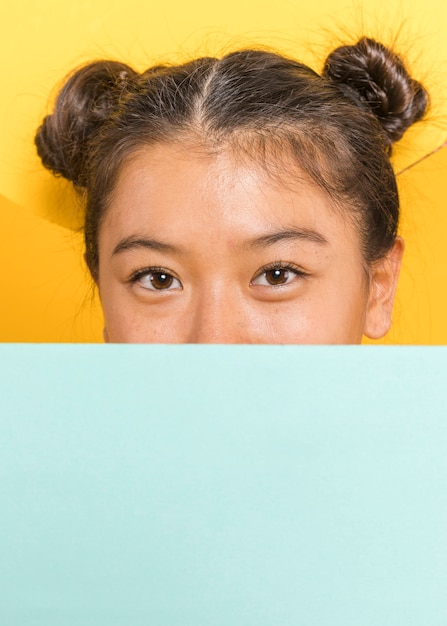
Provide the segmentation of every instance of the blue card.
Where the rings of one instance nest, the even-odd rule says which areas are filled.
[[[0,349],[0,530],[0,625],[13,626],[443,626],[447,625],[447,348],[389,347],[2,345]]]

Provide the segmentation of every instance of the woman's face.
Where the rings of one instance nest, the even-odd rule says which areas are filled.
[[[240,161],[228,150],[209,156],[174,144],[148,147],[138,153],[122,170],[99,232],[99,262],[98,283],[105,319],[105,338],[111,342],[184,343],[342,344],[359,343],[363,333],[376,338],[388,330],[400,256],[377,265],[377,269],[365,270],[358,233],[352,221],[331,205],[330,198],[298,172],[292,184],[290,173],[277,181],[255,162]],[[389,292],[385,305],[384,289]]]

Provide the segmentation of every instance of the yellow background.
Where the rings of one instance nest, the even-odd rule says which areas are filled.
[[[221,3],[198,0],[157,4],[141,0],[20,0],[0,8],[1,49],[0,150],[1,305],[0,318],[0,341],[102,341],[102,322],[98,300],[82,261],[82,238],[77,230],[80,223],[79,205],[67,185],[44,171],[34,152],[33,135],[44,114],[50,110],[51,97],[65,74],[80,63],[97,58],[121,59],[141,69],[160,61],[182,61],[201,54],[218,54],[243,46],[270,46],[306,62],[319,70],[326,54],[341,40],[353,40],[366,33],[390,44],[397,37],[397,49],[405,56],[415,77],[422,79],[432,93],[432,108],[427,122],[415,126],[395,149],[396,172],[447,140],[447,3],[443,0],[369,0],[346,2],[339,0],[275,0],[227,0]],[[407,245],[392,330],[383,343],[447,344],[447,253],[445,241],[447,230],[447,149],[443,149],[399,177],[402,202],[402,232]]]

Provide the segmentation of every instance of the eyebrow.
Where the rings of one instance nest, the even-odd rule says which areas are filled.
[[[249,247],[259,248],[271,246],[280,241],[295,240],[308,241],[326,246],[329,242],[319,233],[311,229],[301,228],[292,228],[273,232],[251,239],[248,243]],[[112,256],[123,252],[141,248],[168,254],[180,254],[182,250],[178,247],[155,239],[130,236],[120,241],[113,249]]]
[[[305,228],[291,228],[272,232],[256,238],[249,241],[249,246],[254,247],[267,247],[281,241],[290,240],[297,240],[308,241],[323,245],[328,245],[327,239],[321,234],[314,230]]]
[[[112,256],[124,251],[128,251],[141,248],[165,253],[178,254],[182,251],[178,247],[155,239],[130,236],[120,241],[113,249]]]

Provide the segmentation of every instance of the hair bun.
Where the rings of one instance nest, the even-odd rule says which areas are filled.
[[[124,64],[112,61],[97,61],[79,69],[68,79],[58,95],[53,113],[45,117],[36,134],[35,141],[38,153],[44,166],[57,175],[61,175],[78,186],[85,186],[85,164],[88,153],[87,147],[91,138],[97,134],[101,126],[117,108],[127,81],[137,75],[131,68]]]
[[[345,94],[366,110],[370,110],[376,117],[384,130],[390,145],[399,140],[408,128],[423,117],[428,107],[428,94],[421,84],[410,77],[401,58],[390,49],[370,38],[362,38],[355,45],[339,47],[327,57],[322,75],[338,84]]]

